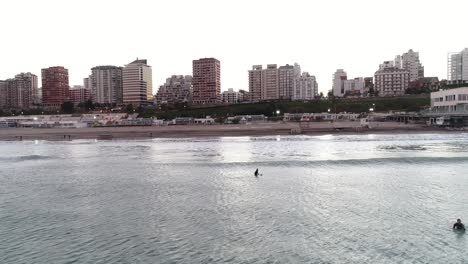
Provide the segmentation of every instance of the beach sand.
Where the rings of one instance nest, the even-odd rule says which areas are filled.
[[[131,139],[154,138],[176,138],[199,137],[248,136],[287,135],[296,134],[312,135],[329,134],[350,134],[373,133],[404,133],[445,132],[448,130],[419,124],[406,124],[394,122],[370,122],[370,128],[361,128],[360,122],[312,122],[308,123],[286,122],[270,122],[266,123],[243,124],[229,125],[183,125],[161,126],[121,127],[101,127],[79,128],[0,128],[0,140],[62,140],[85,139]]]

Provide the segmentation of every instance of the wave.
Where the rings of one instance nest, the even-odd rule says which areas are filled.
[[[44,160],[52,159],[54,157],[49,156],[39,155],[25,155],[25,156],[7,157],[0,157],[0,161],[19,162],[25,161]]]
[[[206,160],[196,160],[198,161],[191,160],[187,162],[162,162],[157,164],[169,165],[192,166],[195,164],[198,166],[222,166],[226,167],[233,166],[231,167],[248,165],[257,166],[282,167],[321,167],[332,166],[336,167],[343,166],[379,166],[391,164],[406,164],[410,165],[415,164],[450,164],[455,163],[468,162],[468,157],[390,157],[388,158],[351,159],[323,160],[280,160],[258,161],[232,162],[224,162],[221,160],[218,162],[207,163]]]

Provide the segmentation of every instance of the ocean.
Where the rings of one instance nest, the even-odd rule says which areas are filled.
[[[278,263],[468,263],[468,235],[452,231],[452,224],[459,218],[468,222],[468,134],[396,134],[241,137],[131,140],[113,141],[81,140],[65,141],[0,141],[0,263]],[[258,168],[261,176],[255,178],[253,172]]]

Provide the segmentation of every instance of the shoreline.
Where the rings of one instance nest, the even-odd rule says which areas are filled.
[[[361,128],[358,122],[338,122],[334,123],[324,122],[310,123],[304,124],[288,122],[280,122],[276,123],[267,123],[243,125],[200,125],[176,126],[111,127],[69,128],[0,128],[0,141],[38,140],[61,141],[66,141],[80,139],[116,140],[137,139],[166,138],[219,137],[295,135],[310,135],[315,136],[332,134],[337,135],[382,134],[437,133],[460,133],[464,131],[446,129],[416,124],[405,124],[393,122],[374,122],[370,123],[371,128]]]

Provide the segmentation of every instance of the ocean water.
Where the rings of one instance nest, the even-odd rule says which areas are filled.
[[[104,141],[82,140],[59,142],[38,141],[0,142],[0,263],[393,263],[468,263],[468,235],[450,230],[457,217],[468,222],[468,134],[399,134],[395,135],[345,135],[217,138],[163,139],[128,141]],[[257,178],[252,175],[257,167],[262,175]]]

